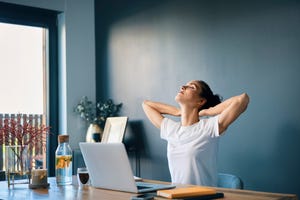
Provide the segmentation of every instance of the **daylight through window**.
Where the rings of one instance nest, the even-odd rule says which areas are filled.
[[[4,23],[0,23],[0,66],[1,70],[0,77],[0,88],[1,94],[0,113],[11,113],[16,114],[20,113],[27,114],[45,114],[44,107],[45,98],[44,96],[46,60],[46,48],[45,44],[46,34],[46,29],[44,28],[12,24]]]

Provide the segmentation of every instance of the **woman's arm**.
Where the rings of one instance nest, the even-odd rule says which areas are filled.
[[[162,103],[145,100],[143,103],[143,108],[145,113],[148,118],[152,123],[155,127],[160,128],[161,124],[162,121],[164,117],[163,114],[166,114],[176,116],[180,116],[180,109],[177,108],[173,106]]]
[[[217,105],[208,109],[204,109],[199,112],[199,116],[211,116],[215,115],[220,114],[219,119],[219,133],[221,134],[227,129],[229,125],[235,121],[246,109],[249,102],[249,96],[245,93],[242,94],[237,96],[232,97]]]

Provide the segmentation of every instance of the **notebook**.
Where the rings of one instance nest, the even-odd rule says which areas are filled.
[[[192,197],[199,196],[214,195],[217,193],[215,189],[201,186],[194,186],[190,187],[186,187],[173,189],[163,190],[158,190],[156,195],[168,198],[179,198]]]
[[[176,187],[173,185],[157,184],[142,182],[136,182],[134,178],[129,160],[123,143],[88,143],[83,142],[79,143],[80,147],[85,163],[90,175],[91,181],[91,186],[98,188],[114,190],[136,193],[142,193],[151,192],[163,189],[170,189]]]

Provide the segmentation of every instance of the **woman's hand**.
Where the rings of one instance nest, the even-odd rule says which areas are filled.
[[[199,117],[207,116],[207,110],[209,109],[203,109],[199,111]]]
[[[148,101],[150,100],[145,100],[142,105],[145,113],[148,118],[152,123],[155,127],[160,128],[161,124],[162,121],[164,117],[163,114],[166,114],[176,116],[180,116],[181,113],[179,109],[173,106],[158,102]]]

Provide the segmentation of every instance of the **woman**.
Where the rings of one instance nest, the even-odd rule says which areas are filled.
[[[228,127],[232,123],[245,111],[249,102],[249,98],[247,94],[243,94],[229,98],[222,103],[218,95],[214,95],[209,86],[203,81],[193,80],[182,86],[175,98],[176,102],[179,104],[179,108],[162,103],[145,100],[143,103],[143,108],[147,116],[154,126],[160,129],[161,138],[167,140],[168,144],[167,157],[168,155],[168,163],[172,181],[173,183],[190,184],[213,186],[217,186],[217,161],[218,139]],[[165,115],[180,116],[181,118],[180,122],[176,122],[163,116]]]

